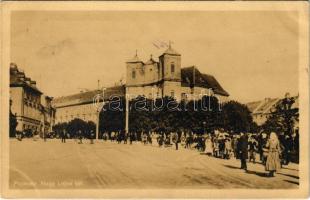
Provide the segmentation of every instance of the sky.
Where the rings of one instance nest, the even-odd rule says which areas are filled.
[[[284,97],[286,91],[295,96],[298,92],[298,16],[296,12],[287,11],[146,11],[13,11],[11,19],[11,62],[15,63],[32,79],[37,81],[38,88],[47,95],[57,97],[77,93],[84,89],[96,89],[99,79],[101,85],[111,85],[123,78],[125,80],[126,61],[132,58],[137,50],[140,59],[147,61],[152,53],[155,59],[165,51],[167,47],[160,44],[168,44],[170,40],[173,48],[181,54],[182,67],[195,65],[200,71],[214,76],[226,91],[230,94],[230,98],[244,103],[263,99],[267,97]]]

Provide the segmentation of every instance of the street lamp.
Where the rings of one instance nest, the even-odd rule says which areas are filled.
[[[98,101],[97,111],[96,109],[97,113],[97,117],[96,130],[96,142],[98,142],[99,136],[99,127],[100,115],[100,111],[103,110],[104,104],[104,92],[106,88],[102,88],[102,106],[100,106],[100,98]]]
[[[205,131],[206,127],[206,122],[204,120],[203,124],[204,130],[204,135],[206,131],[206,129]]]

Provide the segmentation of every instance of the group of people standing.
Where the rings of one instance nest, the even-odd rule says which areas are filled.
[[[263,145],[263,150],[262,148],[263,154],[263,164],[265,164],[265,167],[266,171],[269,171],[269,176],[273,177],[275,172],[280,170],[281,168],[281,163],[280,156],[282,152],[281,145],[277,135],[275,132],[271,132],[268,139],[267,140],[266,144]],[[248,140],[248,136],[245,134],[241,133],[241,136],[238,143],[238,152],[240,156],[241,164],[241,169],[243,169],[247,171],[247,168],[246,159],[248,159],[248,148],[250,151],[250,160],[252,155],[251,155],[256,148],[255,140],[254,139]]]
[[[248,170],[247,161],[255,163],[257,162],[256,156],[258,152],[261,163],[265,165],[265,169],[269,172],[269,176],[274,176],[274,172],[278,171],[282,166],[282,164],[287,165],[290,161],[290,152],[297,147],[299,147],[299,137],[294,137],[294,139],[286,135],[281,135],[279,140],[277,133],[272,132],[268,135],[263,133],[258,135],[243,133],[231,135],[223,132],[218,132],[214,134],[200,135],[196,134],[172,133],[167,134],[163,133],[159,134],[143,133],[138,136],[136,133],[113,132],[110,134],[104,132],[101,139],[106,140],[116,141],[120,144],[123,140],[126,145],[128,139],[131,145],[133,141],[141,141],[143,145],[152,144],[155,139],[160,147],[165,147],[174,146],[177,151],[179,148],[179,144],[185,148],[193,149],[194,148],[201,152],[204,152],[206,155],[224,159],[229,159],[233,157],[240,160],[241,164],[240,168],[246,171]],[[65,129],[60,135],[62,143],[66,142],[67,133]],[[78,143],[82,144],[83,135],[81,131],[78,131],[77,135]],[[93,144],[94,134],[93,130],[90,135],[90,143]]]
[[[261,163],[265,165],[265,169],[269,172],[267,176],[274,176],[274,172],[278,171],[283,165],[287,165],[290,161],[288,155],[295,144],[289,141],[289,137],[280,135],[280,138],[285,138],[287,139],[281,142],[276,133],[272,132],[268,135],[263,133],[257,135],[245,133],[236,134],[232,136],[228,134],[222,133],[211,135],[205,135],[187,134],[189,135],[175,133],[165,134],[157,134],[156,139],[159,147],[176,145],[174,146],[177,151],[179,147],[179,143],[186,148],[194,148],[206,154],[206,155],[224,159],[229,159],[233,157],[240,160],[241,164],[240,168],[246,171],[248,171],[247,162],[257,163],[257,155]],[[145,144],[150,143],[152,136],[148,134],[142,134],[142,143]]]

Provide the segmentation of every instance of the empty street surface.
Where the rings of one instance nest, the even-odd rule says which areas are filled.
[[[177,152],[173,147],[160,148],[154,142],[152,146],[139,143],[127,144],[119,144],[108,141],[100,141],[94,144],[90,144],[89,140],[83,140],[84,144],[79,144],[74,140],[67,140],[67,143],[63,143],[59,140],[35,141],[31,139],[26,139],[21,142],[14,140],[10,140],[10,189],[16,189],[23,188],[27,189],[36,188],[85,188],[89,189],[120,188],[134,188],[138,189],[143,188],[217,188],[217,189],[226,188],[297,188],[299,183],[298,170],[298,164],[290,164],[281,169],[274,178],[266,177],[263,165],[248,163],[248,174],[240,169],[240,161],[233,158],[229,160],[225,160],[207,156],[195,150],[185,149],[181,146]]]

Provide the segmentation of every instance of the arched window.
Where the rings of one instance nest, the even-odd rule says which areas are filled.
[[[171,63],[171,73],[174,73],[175,71],[175,67],[174,63]]]

